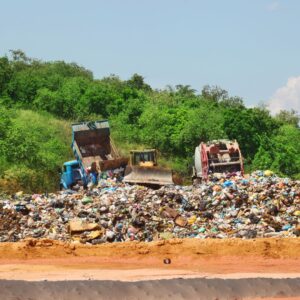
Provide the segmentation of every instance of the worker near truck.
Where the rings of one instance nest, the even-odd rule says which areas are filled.
[[[88,175],[90,176],[91,182],[94,184],[92,185],[97,185],[98,183],[98,179],[99,173],[98,168],[96,162],[93,162],[90,167],[86,170]]]

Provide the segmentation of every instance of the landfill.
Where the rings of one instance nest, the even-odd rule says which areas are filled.
[[[186,186],[169,185],[156,190],[142,186],[126,184],[103,175],[96,186],[92,186],[87,190],[82,189],[61,191],[56,193],[27,195],[19,192],[11,196],[4,195],[0,196],[0,242],[14,242],[30,238],[42,238],[72,242],[95,244],[110,242],[163,240],[175,238],[238,238],[251,239],[263,237],[300,237],[300,181],[278,177],[269,171],[257,171],[243,178],[239,173],[223,175],[211,175],[210,180],[196,185]]]

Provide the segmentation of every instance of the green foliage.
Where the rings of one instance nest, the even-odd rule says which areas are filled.
[[[161,90],[153,90],[138,73],[127,80],[122,80],[117,76],[113,75],[95,81],[91,72],[76,64],[61,61],[45,62],[30,58],[20,50],[12,50],[9,56],[0,57],[0,190],[9,186],[13,189],[19,189],[39,191],[56,189],[59,181],[59,170],[64,161],[72,158],[70,146],[71,133],[70,128],[71,121],[80,121],[106,118],[110,120],[113,136],[120,151],[123,155],[136,148],[158,148],[160,155],[159,162],[164,166],[170,167],[188,177],[192,165],[195,147],[201,142],[222,138],[236,139],[239,143],[249,170],[255,168],[266,169],[270,168],[281,175],[299,177],[299,115],[294,111],[283,111],[273,118],[266,108],[245,108],[242,98],[230,96],[227,91],[217,86],[204,86],[200,94],[188,85],[178,85]]]
[[[2,95],[8,95],[13,103],[17,106],[28,109],[32,107],[33,101],[38,109],[44,109],[45,105],[45,100],[49,98],[56,101],[51,105],[46,105],[47,110],[56,114],[60,113],[63,116],[69,118],[72,114],[67,110],[71,105],[78,100],[78,89],[82,90],[84,82],[92,81],[93,77],[91,72],[81,67],[74,63],[69,64],[59,61],[50,63],[44,62],[29,58],[20,50],[11,51],[13,59],[10,61],[5,57],[1,58],[0,62],[0,66],[5,65],[3,66],[4,74],[0,73],[0,90]],[[68,100],[65,105],[61,104],[66,96]],[[52,93],[56,91],[54,98]],[[75,99],[70,100],[74,95]],[[63,110],[60,109],[62,105]],[[3,85],[3,91],[1,88]],[[49,95],[45,92],[47,91]]]
[[[0,161],[2,165],[0,169],[0,179],[9,182],[14,186],[18,186],[23,189],[28,191],[35,190],[37,191],[57,189],[59,181],[59,171],[64,161],[72,158],[70,147],[70,137],[71,135],[69,123],[57,120],[47,113],[38,113],[30,111],[17,110],[9,119],[5,128],[3,137],[0,144]],[[10,111],[5,113],[9,115]]]
[[[202,140],[208,140],[222,137],[222,117],[220,112],[208,106],[203,105],[195,109],[189,107],[181,106],[179,109],[177,106],[169,105],[158,105],[148,104],[145,108],[139,120],[140,134],[141,143],[142,142],[151,146],[159,149],[167,154],[176,155],[183,157],[194,152],[194,147]],[[194,135],[196,131],[198,135]]]
[[[261,139],[264,136],[271,136],[276,130],[279,127],[277,122],[270,115],[269,111],[259,108],[244,109],[232,108],[225,110],[224,115],[224,128],[225,132],[230,139],[235,139],[239,142],[243,155],[250,160],[253,159],[260,145]]]
[[[12,74],[12,70],[11,65],[7,57],[1,57],[0,60],[0,96],[3,95],[7,88],[7,84],[8,84],[11,78]]]
[[[150,91],[152,90],[150,86],[144,82],[144,78],[140,75],[135,73],[127,82],[127,85],[133,89],[143,90]]]
[[[287,176],[296,178],[300,178],[300,130],[292,125],[284,125],[279,129],[278,134],[270,138],[265,138],[261,144],[258,151],[255,156],[253,164],[253,167],[261,169],[269,168],[278,174],[283,176]]]
[[[291,126],[299,127],[300,123],[300,115],[293,109],[289,111],[285,110],[281,110],[275,117],[275,118],[281,125],[288,124],[293,125]]]
[[[22,165],[13,165],[5,171],[0,180],[0,187],[4,192],[11,193],[16,192],[20,190],[29,191],[27,192],[34,191],[41,191],[42,193],[41,187],[48,189],[44,184],[43,180],[39,171],[27,167]]]
[[[3,107],[0,107],[0,142],[1,144],[1,140],[2,140],[7,137],[7,134],[9,129],[11,125],[11,115],[13,114]]]
[[[226,108],[233,108],[240,109],[245,108],[242,98],[237,96],[231,97],[233,96],[229,96],[228,92],[218,86],[211,86],[207,85],[203,87],[202,92],[201,94],[203,98],[208,100],[212,102],[218,103],[222,106]]]

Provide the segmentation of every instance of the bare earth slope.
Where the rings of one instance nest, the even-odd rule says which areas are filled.
[[[136,270],[143,269],[160,270],[167,273],[176,270],[194,275],[215,274],[256,273],[299,273],[300,269],[300,240],[296,238],[276,239],[265,239],[250,240],[232,239],[221,240],[211,239],[202,240],[196,239],[178,239],[146,243],[142,242],[110,243],[95,245],[71,244],[48,240],[31,240],[15,243],[0,243],[0,278],[11,278],[3,275],[3,271],[8,269],[8,265],[18,265],[19,271],[29,265],[32,272],[40,268],[44,270],[46,266],[52,270],[57,268],[62,271],[65,267],[69,270],[88,269],[96,271],[103,270]],[[94,279],[117,279],[122,280],[123,276],[119,278],[100,277]],[[163,260],[167,258],[171,259],[171,264],[164,264]],[[143,271],[139,277],[143,280]],[[17,276],[16,271],[11,274]]]
[[[67,299],[71,294],[74,300],[79,299],[81,294],[86,296],[82,299],[105,299],[109,290],[111,299],[125,299],[119,296],[120,289],[127,292],[127,299],[154,299],[154,291],[160,292],[160,298],[182,299],[186,297],[193,299],[243,299],[250,299],[262,297],[293,297],[300,300],[300,261],[299,257],[300,249],[300,241],[296,238],[290,238],[280,239],[270,238],[253,240],[229,239],[220,240],[212,239],[178,239],[148,243],[138,242],[103,244],[92,246],[80,244],[71,244],[48,240],[28,240],[17,243],[0,243],[0,290],[3,295],[7,295],[6,299],[35,299],[36,291],[44,291],[44,300],[55,296],[56,291],[62,291],[62,299]],[[24,298],[18,298],[20,287],[22,291],[28,291],[28,295],[23,294]],[[43,282],[5,281],[7,280],[47,281]],[[163,260],[167,258],[171,260],[171,264],[165,264]],[[77,283],[71,280],[84,280]],[[62,283],[48,281],[66,281]],[[224,293],[218,294],[221,289]],[[118,281],[131,281],[122,283]],[[67,298],[66,291],[70,294]],[[113,282],[108,280],[119,280]]]

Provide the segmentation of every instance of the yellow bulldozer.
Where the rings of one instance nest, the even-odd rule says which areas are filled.
[[[157,153],[156,149],[146,149],[144,150],[134,150],[130,151],[130,160],[129,164],[126,168],[125,173],[124,182],[132,184],[138,184],[151,186],[155,186],[168,185],[173,184],[172,171],[168,169],[157,166]]]

